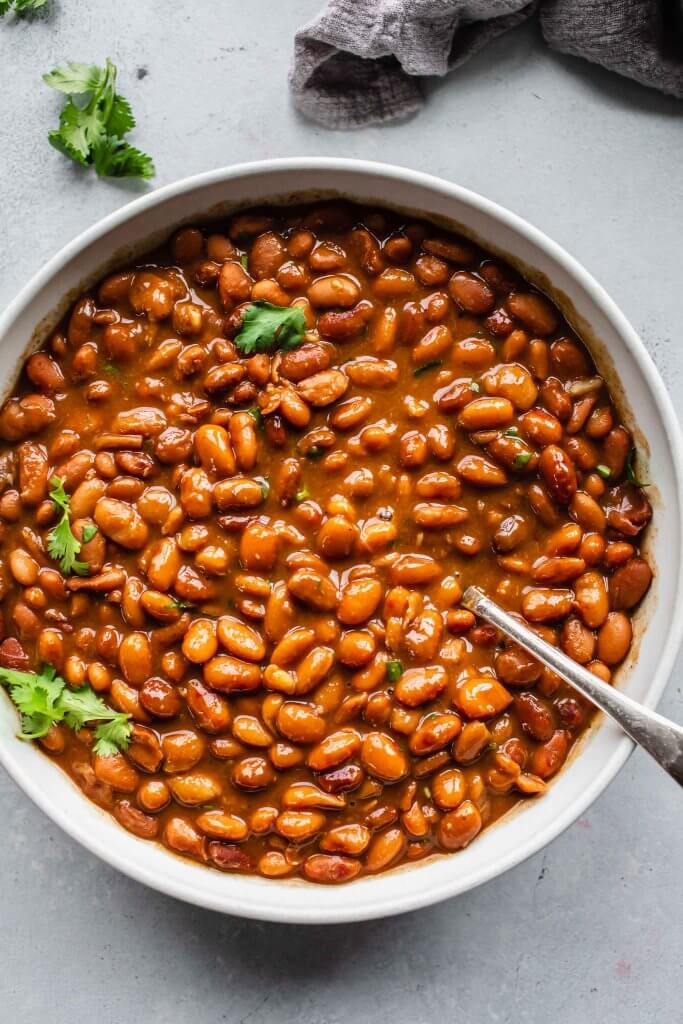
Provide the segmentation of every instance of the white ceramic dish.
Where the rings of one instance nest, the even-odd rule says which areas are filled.
[[[93,282],[127,252],[142,252],[178,225],[220,210],[300,193],[332,193],[412,210],[459,224],[488,248],[511,256],[541,287],[549,280],[564,312],[592,345],[600,369],[610,375],[615,365],[629,406],[640,430],[639,444],[646,449],[647,479],[657,482],[654,528],[650,537],[650,555],[657,569],[654,584],[638,616],[649,623],[641,638],[637,657],[623,667],[620,684],[635,698],[653,707],[662,693],[680,641],[683,626],[682,579],[682,436],[669,397],[640,339],[606,293],[577,262],[536,228],[495,204],[457,185],[406,169],[358,161],[315,159],[276,160],[213,171],[160,189],[110,215],[72,241],[41,270],[0,317],[0,375],[9,387],[28,344],[50,328],[80,287]],[[339,887],[321,887],[294,880],[278,881],[220,873],[171,855],[163,847],[135,838],[85,798],[70,780],[33,745],[16,740],[17,717],[8,699],[0,698],[0,759],[15,781],[66,832],[104,860],[139,881],[168,894],[211,909],[257,919],[303,923],[347,922],[397,914],[451,897],[495,877],[543,847],[585,811],[625,763],[633,745],[610,722],[600,722],[543,798],[530,802],[485,832],[469,847],[455,855],[438,857]]]

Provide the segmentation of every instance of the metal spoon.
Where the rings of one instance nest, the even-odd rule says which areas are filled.
[[[502,608],[477,587],[471,586],[466,589],[462,598],[462,605],[495,626],[568,682],[585,697],[619,724],[629,737],[646,750],[679,784],[683,786],[683,727],[647,708],[600,679],[571,659],[560,650],[543,640],[527,626]]]

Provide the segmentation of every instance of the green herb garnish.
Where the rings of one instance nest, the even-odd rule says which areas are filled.
[[[597,473],[605,480],[609,479],[611,475],[611,471],[609,467],[603,464],[598,464],[595,468]]]
[[[397,682],[403,673],[403,668],[402,663],[398,660],[391,660],[386,662],[385,668],[386,670],[386,676],[389,681],[393,683]]]
[[[260,300],[252,303],[245,311],[240,329],[233,340],[243,356],[259,352],[269,352],[276,349],[289,350],[296,348],[303,342],[306,325],[303,310],[298,306],[282,307]]]
[[[415,369],[413,372],[413,377],[418,377],[431,370],[443,366],[443,360],[432,360]]]
[[[106,362],[103,367],[104,371],[108,374],[112,376],[120,378],[122,375],[122,371],[119,367],[114,364],[110,362]]]
[[[248,270],[248,255],[244,252],[240,257],[240,262],[244,270]]]
[[[530,452],[520,452],[513,460],[513,464],[514,468],[524,468],[529,462],[532,456]]]
[[[0,18],[11,9],[16,14],[21,14],[38,10],[47,4],[47,0],[0,0]]]
[[[263,478],[260,483],[263,499],[265,501],[268,499],[270,491],[270,484],[267,479]]]
[[[116,92],[117,68],[108,58],[105,67],[75,63],[66,64],[43,76],[43,80],[50,87],[69,96],[60,114],[59,127],[48,133],[48,140],[58,151],[82,166],[93,167],[99,176],[149,178],[153,177],[155,170],[151,157],[124,141],[124,137],[136,124],[129,102]]]
[[[515,438],[519,438],[519,428],[515,426],[511,426],[504,432],[504,436]]]
[[[311,497],[309,490],[305,484],[295,495],[295,499],[298,504],[306,500]]]
[[[627,481],[637,487],[646,487],[650,485],[648,483],[639,481],[636,475],[634,464],[637,453],[635,446],[633,446],[630,450],[626,460],[626,464],[625,468]]]
[[[64,721],[74,732],[89,723],[99,722],[95,730],[94,753],[104,756],[110,756],[128,748],[132,730],[132,722],[129,714],[112,710],[88,685],[76,690],[70,690],[52,666],[44,666],[39,673],[0,668],[0,681],[7,686],[11,698],[21,716],[21,731],[19,737],[26,740],[39,738],[46,735],[52,725]]]
[[[62,513],[61,519],[48,536],[47,543],[48,552],[51,557],[59,562],[61,571],[66,575],[74,573],[78,575],[86,575],[89,570],[88,563],[76,559],[81,549],[81,543],[72,532],[70,522],[70,500],[63,487],[63,479],[54,476],[50,481],[50,497],[55,505]]]
[[[99,532],[97,527],[93,524],[87,524],[84,528],[82,534],[82,543],[88,543]]]
[[[264,417],[259,407],[257,406],[253,406],[246,410],[247,413],[252,416],[256,424],[259,428],[263,426]]]

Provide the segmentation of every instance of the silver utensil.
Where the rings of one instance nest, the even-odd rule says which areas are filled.
[[[499,629],[568,682],[585,697],[619,724],[629,737],[646,750],[679,784],[683,786],[683,727],[642,705],[594,675],[556,648],[539,637],[533,630],[503,609],[476,586],[469,586],[462,596],[462,605]]]

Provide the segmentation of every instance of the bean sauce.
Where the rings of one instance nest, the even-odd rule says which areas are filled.
[[[630,651],[633,613],[653,575],[638,546],[652,511],[631,470],[633,444],[584,345],[549,300],[506,265],[459,236],[387,212],[338,203],[240,212],[222,226],[184,228],[145,261],[107,278],[76,302],[45,348],[29,357],[13,394],[0,411],[0,558],[4,618],[0,665],[28,670],[51,664],[72,689],[88,684],[114,709],[128,713],[134,722],[129,747],[108,757],[93,752],[93,729],[55,725],[40,742],[83,791],[133,834],[220,870],[338,883],[440,852],[460,850],[517,802],[543,793],[592,715],[588,706],[557,677],[459,605],[464,588],[473,582],[606,681]],[[244,354],[237,341],[252,302],[299,308],[306,326],[301,345]],[[55,475],[63,481],[84,573],[64,576],[46,544],[58,516],[48,488]]]

